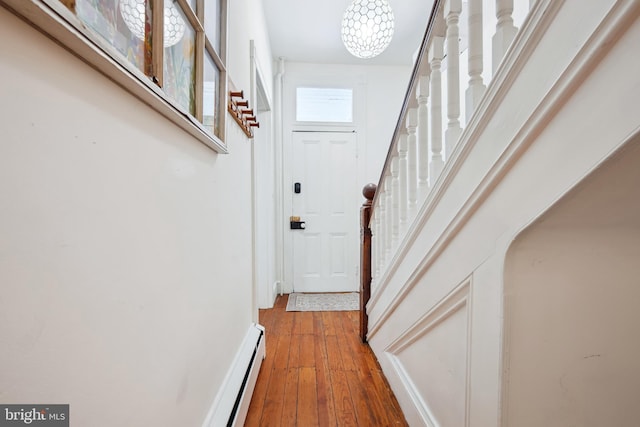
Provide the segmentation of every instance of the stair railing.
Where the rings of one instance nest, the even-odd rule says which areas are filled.
[[[372,235],[372,271],[371,294],[375,295],[377,286],[385,276],[392,262],[397,249],[406,236],[423,205],[428,202],[432,190],[442,178],[443,171],[463,132],[465,124],[470,121],[498,67],[515,37],[518,30],[514,23],[514,0],[435,0],[393,136],[372,205],[369,225]],[[515,0],[521,21],[538,0]]]

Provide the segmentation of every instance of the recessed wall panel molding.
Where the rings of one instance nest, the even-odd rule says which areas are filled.
[[[469,367],[470,353],[471,290],[472,281],[470,277],[456,287],[386,348],[385,353],[389,358],[393,367],[426,426],[432,427],[447,426],[468,426]]]

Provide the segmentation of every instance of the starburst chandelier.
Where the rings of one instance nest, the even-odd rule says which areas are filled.
[[[146,2],[146,0],[120,0],[120,12],[125,23],[129,29],[138,39],[145,40]],[[164,48],[169,47],[178,43],[184,35],[185,29],[185,23],[173,1],[165,1],[164,14]]]
[[[347,50],[356,57],[366,59],[375,57],[384,51],[391,41],[394,31],[394,16],[391,8],[386,0],[354,0],[344,13],[342,24],[342,40]]]

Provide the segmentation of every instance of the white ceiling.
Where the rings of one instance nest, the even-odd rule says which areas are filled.
[[[349,54],[342,43],[340,32],[343,14],[351,2],[350,0],[262,0],[274,57],[284,57],[287,61],[321,63],[377,65],[412,65],[414,55],[418,49],[422,40],[434,0],[388,0],[395,17],[395,29],[392,41],[387,49],[377,57],[365,60],[356,58]]]

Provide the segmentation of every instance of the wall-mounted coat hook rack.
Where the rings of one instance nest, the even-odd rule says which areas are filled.
[[[230,91],[229,94],[228,110],[233,118],[243,131],[249,138],[253,138],[253,127],[260,127],[254,114],[253,109],[249,108],[249,101],[244,99],[244,95],[242,90],[238,91]]]

